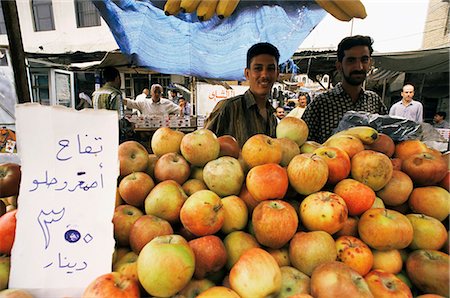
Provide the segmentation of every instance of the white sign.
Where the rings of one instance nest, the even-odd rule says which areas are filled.
[[[197,83],[196,88],[197,92],[196,96],[197,100],[197,115],[208,116],[219,101],[242,94],[246,92],[249,87],[247,86],[235,85],[229,86],[233,89],[227,89],[220,85],[213,85],[205,83]]]
[[[116,184],[119,173],[118,148],[118,114],[114,111],[85,109],[80,111],[59,106],[42,106],[38,104],[16,105],[16,124],[18,140],[18,152],[21,158],[21,169],[22,173],[15,240],[11,256],[11,267],[9,287],[27,289],[35,297],[80,297],[87,285],[100,275],[111,272],[112,255],[114,250],[114,244],[112,219],[115,205]]]

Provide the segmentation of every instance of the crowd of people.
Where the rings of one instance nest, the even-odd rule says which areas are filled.
[[[362,87],[372,66],[373,41],[371,37],[358,35],[344,38],[338,45],[336,67],[342,80],[333,87],[311,99],[308,93],[299,92],[292,98],[286,99],[282,89],[273,87],[279,76],[279,51],[274,45],[264,42],[255,44],[248,51],[244,73],[250,88],[244,93],[218,102],[205,122],[205,127],[213,131],[217,136],[226,135],[234,135],[241,147],[249,137],[255,134],[264,134],[275,137],[277,124],[285,117],[296,117],[305,121],[309,128],[309,140],[322,143],[331,136],[346,112],[357,111],[402,118],[417,122],[423,122],[423,106],[421,102],[414,99],[414,84],[406,83],[400,92],[401,100],[395,103],[388,109],[378,94]],[[92,100],[85,94],[80,94],[80,107],[92,107],[96,109],[105,109],[116,110],[122,115],[126,107],[142,115],[157,114],[191,115],[190,103],[175,90],[169,90],[168,99],[163,97],[163,87],[157,83],[143,90],[134,100],[121,97],[119,72],[113,68],[106,68],[103,73],[106,83],[92,94]],[[447,113],[439,111],[434,115],[433,124],[434,128],[449,128],[449,123],[445,120]],[[271,104],[274,100],[285,104],[275,107]]]

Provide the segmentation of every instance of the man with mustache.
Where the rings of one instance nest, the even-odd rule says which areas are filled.
[[[338,83],[335,87],[324,93],[317,96],[307,107],[302,118],[307,124],[309,129],[309,135],[308,139],[321,143],[325,142],[333,133],[333,131],[338,125],[344,114],[349,111],[362,111],[371,113],[386,114],[388,110],[381,99],[375,92],[364,90],[362,86],[364,82],[372,64],[371,55],[373,51],[371,37],[366,36],[357,35],[345,38],[338,44],[336,68],[342,78],[342,82]]]

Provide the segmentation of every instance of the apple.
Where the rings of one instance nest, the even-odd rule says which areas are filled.
[[[355,216],[348,216],[348,217],[344,224],[342,228],[335,233],[334,232],[333,237],[337,238],[341,236],[351,236],[358,237],[358,224],[359,218]]]
[[[200,298],[218,298],[216,297],[225,298],[240,298],[240,296],[233,290],[224,286],[214,286],[202,292],[197,296],[195,297]]]
[[[402,163],[402,171],[406,173],[412,180],[414,182],[418,184],[423,186],[434,185],[440,182],[446,175],[448,171],[448,166],[443,158],[427,152],[422,153],[418,153],[404,159]]]
[[[287,167],[292,158],[297,155],[300,154],[300,149],[298,145],[293,140],[286,138],[280,138],[275,140],[280,143],[282,150],[282,159],[280,163],[281,166],[286,167]]]
[[[161,156],[167,153],[180,153],[180,147],[181,141],[185,134],[183,132],[166,127],[159,127],[153,134],[151,141],[151,148],[153,153],[158,156]]]
[[[408,276],[413,284],[415,286],[425,293],[435,294],[447,297],[449,293],[449,289],[450,279],[449,281],[450,262],[449,255],[440,251],[432,250],[423,250],[416,250],[410,253],[406,262],[406,269]]]
[[[136,220],[132,226],[130,230],[129,240],[131,249],[136,253],[139,254],[139,253],[145,245],[157,236],[173,234],[173,229],[169,222],[163,219],[153,215],[143,215]]]
[[[282,159],[282,149],[281,144],[274,139],[269,136],[262,134],[257,134],[250,137],[244,144],[242,148],[242,157],[246,164],[251,168],[260,165],[271,163],[279,164]]]
[[[126,141],[120,144],[119,143],[118,152],[120,167],[120,176],[123,177],[133,172],[143,172],[147,169],[148,165],[148,153],[146,149],[143,145],[136,141],[130,140],[132,141]]]
[[[15,237],[16,223],[16,217],[17,209],[5,213],[5,214],[0,217],[0,239],[2,240],[0,243],[0,254],[6,254],[10,256]]]
[[[319,191],[304,198],[300,205],[300,218],[303,225],[310,231],[324,231],[332,235],[342,228],[348,217],[348,210],[345,201],[338,195],[334,193],[326,191]]]
[[[395,150],[395,144],[392,138],[389,136],[383,133],[378,133],[378,138],[371,144],[366,144],[364,145],[365,149],[371,150],[383,153],[389,157],[393,157]]]
[[[129,243],[130,232],[133,225],[143,214],[141,210],[134,206],[130,205],[121,205],[116,207],[114,213],[112,221],[114,226],[114,237],[116,241],[119,246],[129,246],[130,242]]]
[[[203,167],[199,167],[193,166],[191,164],[191,173],[190,178],[195,179],[197,179],[204,182],[203,175]]]
[[[173,180],[181,185],[189,178],[190,174],[190,166],[186,160],[180,154],[171,152],[172,153],[167,153],[159,157],[159,158],[156,162],[154,170],[154,174],[157,181]]]
[[[398,274],[402,270],[403,264],[403,260],[400,251],[396,249],[388,250],[383,251],[374,249],[372,250],[373,258],[373,269],[378,269],[394,274]]]
[[[334,188],[333,192],[343,198],[345,202],[348,209],[348,214],[352,216],[360,215],[367,210],[370,209],[374,202],[376,197],[375,192],[371,188],[364,184],[354,179],[348,178],[349,179],[344,179],[338,182]]]
[[[345,297],[372,298],[374,297],[365,281],[361,275],[342,262],[334,261],[329,261],[320,265],[312,272],[311,279],[311,296],[316,297],[326,298]]]
[[[0,198],[18,195],[21,178],[21,168],[19,164],[13,163],[0,163]]]
[[[180,185],[176,182],[172,180],[167,180],[159,183],[154,187],[145,200],[144,205],[146,214],[153,215],[166,220],[172,224],[179,222],[179,217],[181,208],[187,198],[187,196]]]
[[[138,283],[134,280],[120,273],[116,272],[111,272],[97,277],[90,283],[84,291],[82,297],[85,298],[108,297],[129,298],[140,297],[140,292]]]
[[[244,201],[247,207],[249,214],[251,214],[256,206],[258,205],[260,201],[256,200],[250,193],[247,188],[245,181],[238,196]]]
[[[238,159],[241,150],[237,141],[233,136],[229,135],[223,135],[217,138],[219,142],[220,146],[220,150],[219,157],[224,156],[230,156],[234,158]]]
[[[224,234],[228,234],[234,231],[242,230],[246,227],[248,220],[248,210],[247,206],[243,200],[237,196],[233,195],[222,198],[222,207],[224,211],[224,221],[221,230]]]
[[[376,197],[374,202],[372,206],[371,205],[372,210],[374,208],[385,208],[385,205],[382,199],[378,197]]]
[[[409,247],[414,250],[419,249],[440,250],[446,242],[448,237],[448,233],[444,225],[442,222],[432,217],[422,214],[407,214],[406,216],[411,223],[414,231],[413,235],[413,239]]]
[[[308,126],[304,120],[294,117],[284,117],[278,124],[276,128],[276,138],[287,138],[292,140],[296,142],[299,147],[303,145],[306,142],[309,132]]]
[[[154,179],[155,178],[154,173],[154,169],[156,162],[159,158],[159,156],[155,154],[152,153],[148,155],[148,163],[147,167],[145,171],[148,175]]]
[[[255,238],[255,237],[250,234],[243,231],[235,231],[225,236],[223,241],[225,248],[227,252],[227,259],[226,268],[230,270],[237,261],[243,253],[251,248],[261,247]]]
[[[3,298],[31,298],[35,297],[33,296],[27,291],[28,290],[15,288],[16,289],[7,289],[0,291],[0,297]]]
[[[337,259],[337,253],[334,239],[332,237],[329,233],[322,231],[314,231],[310,232],[297,232],[289,243],[289,254],[292,266],[309,276],[313,273],[314,269],[321,264],[333,261]]]
[[[358,238],[351,236],[342,236],[337,238],[335,242],[337,253],[337,260],[342,262],[347,265],[358,273],[362,276],[366,275],[371,269],[373,265],[373,255],[369,247],[362,241]]]
[[[188,196],[189,196],[196,192],[196,191],[208,189],[208,188],[205,183],[201,180],[192,178],[193,179],[188,179],[184,184],[183,182],[182,188],[186,194]]]
[[[350,159],[357,153],[364,150],[364,145],[360,139],[352,135],[341,134],[337,134],[332,136],[327,140],[324,142],[323,146],[329,147],[333,147],[338,148],[346,152],[348,156]]]
[[[195,268],[194,277],[197,279],[201,279],[205,278],[208,274],[213,273],[218,271],[225,266],[227,259],[227,253],[224,245],[221,239],[214,235],[207,235],[192,240],[188,242],[195,256]]]
[[[182,206],[180,212],[180,220],[184,227],[196,236],[202,236],[211,235],[219,231],[222,227],[224,220],[224,212],[222,205],[221,198],[213,192],[209,190],[201,190],[188,197]]]
[[[450,191],[450,170],[449,170],[442,180],[438,183],[438,187],[439,186],[447,190],[448,191]]]
[[[363,213],[359,220],[358,228],[360,239],[372,248],[380,250],[401,249],[406,248],[413,241],[413,228],[410,222],[406,216],[394,210],[378,208],[370,209]]]
[[[394,157],[404,160],[409,157],[415,154],[420,153],[429,152],[429,149],[426,144],[419,140],[406,140],[398,143],[395,147]]]
[[[325,160],[328,166],[329,171],[327,183],[333,185],[342,180],[348,177],[351,168],[350,159],[347,153],[343,150],[335,147],[330,147],[324,146],[315,150],[313,153],[319,156]]]
[[[232,195],[238,195],[240,191],[245,178],[245,176],[241,166],[239,162],[236,158],[229,156],[223,156],[211,161],[210,161],[204,166],[203,171],[203,178],[205,183],[211,191],[222,197]]]
[[[203,167],[206,163],[219,157],[220,149],[220,144],[216,136],[212,131],[205,128],[201,128],[194,131],[185,135],[182,140],[180,145],[181,153],[186,160],[192,165],[199,167]]]
[[[318,148],[322,147],[323,145],[317,142],[313,141],[307,141],[302,145],[300,147],[300,153],[311,153]]]
[[[229,281],[232,289],[238,293],[243,298],[265,297],[278,292],[281,288],[281,270],[274,258],[266,251],[260,248],[252,248],[244,252],[231,269],[229,275]]]
[[[117,261],[113,266],[113,271],[116,272],[120,273],[129,278],[138,282],[137,263],[138,254],[134,252],[129,252],[126,254]]]
[[[412,191],[414,186],[412,180],[408,175],[401,171],[393,170],[392,177],[386,185],[375,194],[383,200],[384,204],[391,206],[399,206],[407,201]]]
[[[427,186],[425,187],[418,187],[414,188],[408,200],[409,206],[414,213],[421,213],[435,218],[441,221],[447,218],[450,213],[450,196],[449,192],[442,188],[437,186]]]
[[[282,283],[281,288],[276,298],[285,298],[292,297],[297,294],[310,294],[310,277],[297,269],[291,266],[284,266],[280,267],[282,279]]]
[[[287,202],[280,200],[267,200],[269,201],[264,201],[257,205],[252,214],[252,221],[255,237],[259,243],[267,247],[275,249],[280,248],[287,244],[297,231],[298,223],[298,218],[296,210]]]
[[[187,298],[193,298],[197,297],[203,292],[210,288],[215,286],[215,284],[211,281],[207,279],[201,279],[199,280],[195,279],[191,279],[187,285],[181,290],[176,294],[180,296],[180,297]]]
[[[146,198],[155,185],[154,181],[149,175],[144,172],[134,172],[129,174],[122,179],[119,184],[118,190],[121,198],[128,204],[137,207],[143,207]]]
[[[10,270],[10,256],[0,255],[0,291],[6,289],[8,286]],[[0,295],[1,297],[1,293]]]
[[[118,262],[118,260],[119,260],[128,253],[131,252],[129,246],[123,247],[115,246],[113,254],[112,263],[113,267],[114,265],[114,264]]]
[[[288,176],[286,169],[277,164],[273,163],[268,163],[266,164],[258,165],[252,168],[248,173],[246,177],[246,186],[248,190],[252,196],[255,200],[260,201],[272,199],[282,199],[285,195],[287,191],[289,183]]]
[[[186,286],[193,276],[195,269],[195,255],[188,243],[181,235],[165,235],[158,236],[145,245],[139,254],[137,265],[139,281],[143,287],[150,295],[160,297],[168,297],[174,295]]]
[[[407,284],[397,277],[392,273],[387,272],[380,270],[375,269],[369,272],[364,278],[372,293],[376,297],[382,297],[403,298],[407,297],[412,298],[413,296],[411,291]]]
[[[393,170],[396,170],[401,171],[401,167],[403,160],[399,158],[391,158],[391,162],[393,166]]]
[[[277,262],[280,267],[280,268],[284,266],[288,266],[292,265],[290,263],[288,246],[286,245],[283,247],[278,249],[266,248],[266,249],[274,258]]]
[[[314,193],[322,189],[328,179],[328,174],[329,172],[327,163],[323,158],[311,153],[303,153],[294,157],[289,164],[287,168],[288,177],[290,185],[300,194],[307,195]]]
[[[389,181],[392,177],[393,167],[391,160],[385,154],[371,150],[364,150],[354,155],[351,161],[351,174],[352,178],[365,184],[372,188],[375,191],[382,189]]]

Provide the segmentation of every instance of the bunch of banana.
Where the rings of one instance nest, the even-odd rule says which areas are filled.
[[[229,17],[234,11],[239,3],[240,0],[219,0],[218,4],[217,5],[216,12],[217,16],[221,19]]]
[[[362,141],[363,144],[371,144],[377,140],[379,135],[377,130],[371,127],[367,126],[355,126],[339,132],[333,135],[332,138],[333,136],[342,135],[350,135],[354,136],[358,138]]]
[[[205,21],[211,19],[214,15],[216,11],[216,7],[217,7],[219,0],[205,0],[201,1],[197,8],[197,16],[200,21]]]
[[[354,18],[359,18],[364,19],[367,15],[365,8],[363,4],[360,0],[315,0],[322,8],[332,15],[337,19],[343,21],[349,21]]]
[[[197,8],[202,0],[181,0],[181,5],[180,3],[181,10],[182,12],[189,13],[193,13]],[[208,0],[204,0],[202,1],[206,1]]]
[[[167,16],[172,15],[176,15],[180,12],[181,8],[181,0],[167,0],[167,1],[164,6],[164,11]]]
[[[200,21],[205,21],[210,19],[216,14],[221,19],[229,17],[235,10],[240,0],[167,0],[164,6],[164,11],[166,15],[176,15],[180,12],[191,13],[196,12],[197,16]]]

